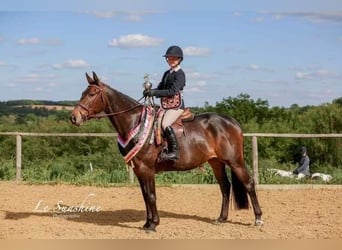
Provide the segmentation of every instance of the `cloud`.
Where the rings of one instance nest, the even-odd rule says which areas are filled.
[[[298,80],[308,80],[319,79],[334,78],[338,78],[339,76],[339,75],[333,72],[323,69],[316,69],[318,70],[310,71],[297,71],[295,74],[295,79]]]
[[[191,81],[188,85],[184,91],[187,92],[204,92],[205,90],[206,85],[207,87],[207,81],[203,80],[197,80],[195,81]]]
[[[187,69],[187,79],[196,80],[204,79],[206,80],[216,78],[216,76],[211,74],[202,73],[195,71],[193,71],[189,69],[188,71]]]
[[[201,47],[200,47],[191,46],[187,47],[183,49],[184,53],[184,55],[189,56],[206,56],[210,55],[210,49]]]
[[[303,18],[309,21],[314,22],[342,22],[342,11],[338,11],[312,12],[301,12],[297,11],[299,12],[269,12],[269,14],[273,14],[276,19],[281,19],[284,17],[294,17]]]
[[[35,73],[31,73],[26,75],[25,75],[19,78],[17,82],[26,83],[31,83],[38,82],[41,78],[41,76],[39,74]]]
[[[264,17],[259,16],[255,18],[254,21],[254,22],[259,23],[263,22],[264,21]]]
[[[17,40],[16,44],[20,46],[33,45],[50,45],[52,46],[59,45],[63,44],[63,41],[59,39],[49,39],[43,40],[39,38],[35,37],[31,38],[22,38],[18,40]]]
[[[81,59],[70,59],[65,62],[61,64],[54,64],[53,67],[55,69],[61,69],[65,68],[70,69],[75,69],[86,68],[90,66],[87,62]]]
[[[91,12],[86,12],[86,13],[94,16],[98,18],[109,19],[114,17],[118,15],[116,14],[119,12],[113,11],[93,11]]]
[[[300,80],[307,80],[312,79],[312,73],[299,71],[300,72],[296,72],[295,75],[295,79]]]
[[[13,64],[9,64],[5,61],[0,61],[0,70],[1,68],[5,69],[9,69],[12,70],[18,68],[17,66]]]
[[[108,44],[109,47],[116,47],[124,49],[135,48],[152,47],[160,45],[163,41],[163,39],[141,34],[128,34],[130,35],[120,36],[122,37],[112,39]]]
[[[132,22],[138,22],[142,21],[143,18],[142,15],[138,14],[132,14],[134,13],[127,15],[124,19],[124,20]]]
[[[232,65],[234,66],[229,67],[229,70],[234,70],[232,71],[238,70],[251,71],[268,72],[274,72],[274,69],[262,66],[255,64],[251,64],[247,66]]]
[[[30,73],[19,77],[15,80],[12,82],[19,83],[37,83],[41,82],[45,83],[49,81],[57,79],[56,78],[56,76],[52,74],[46,75],[44,75],[36,73]]]
[[[154,13],[155,12],[149,11],[89,11],[85,13],[96,17],[97,18],[105,19],[120,18],[123,20],[131,22],[139,22],[143,20],[144,16]]]
[[[39,38],[35,38],[36,37],[32,38],[27,38],[29,39],[22,38],[18,40],[16,44],[19,45],[36,45],[41,43],[41,40]]]

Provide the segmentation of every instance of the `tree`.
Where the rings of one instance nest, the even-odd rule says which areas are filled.
[[[339,98],[335,99],[334,99],[332,103],[335,104],[341,105],[342,107],[342,97]]]
[[[268,101],[260,99],[254,100],[250,98],[250,95],[242,93],[236,97],[232,97],[224,98],[222,102],[217,103],[215,110],[216,112],[226,114],[234,118],[244,125],[253,120],[254,120],[258,123],[263,123],[267,119],[268,115]]]

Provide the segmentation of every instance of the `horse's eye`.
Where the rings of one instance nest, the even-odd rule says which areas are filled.
[[[96,95],[98,93],[95,91],[91,91],[90,93],[89,91],[89,96],[91,96],[91,97]]]

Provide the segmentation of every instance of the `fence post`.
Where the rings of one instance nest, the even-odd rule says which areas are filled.
[[[22,156],[22,136],[18,133],[16,136],[16,181],[21,181],[21,174]]]
[[[253,172],[253,176],[255,184],[256,185],[260,184],[259,183],[258,165],[258,151],[257,136],[253,135],[252,140],[252,156]]]

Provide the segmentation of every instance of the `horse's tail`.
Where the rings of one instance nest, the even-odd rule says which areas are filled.
[[[247,192],[242,182],[237,178],[236,174],[232,171],[231,172],[232,184],[232,188],[234,199],[235,202],[234,202],[236,209],[247,209],[249,208],[249,204],[248,199]]]

